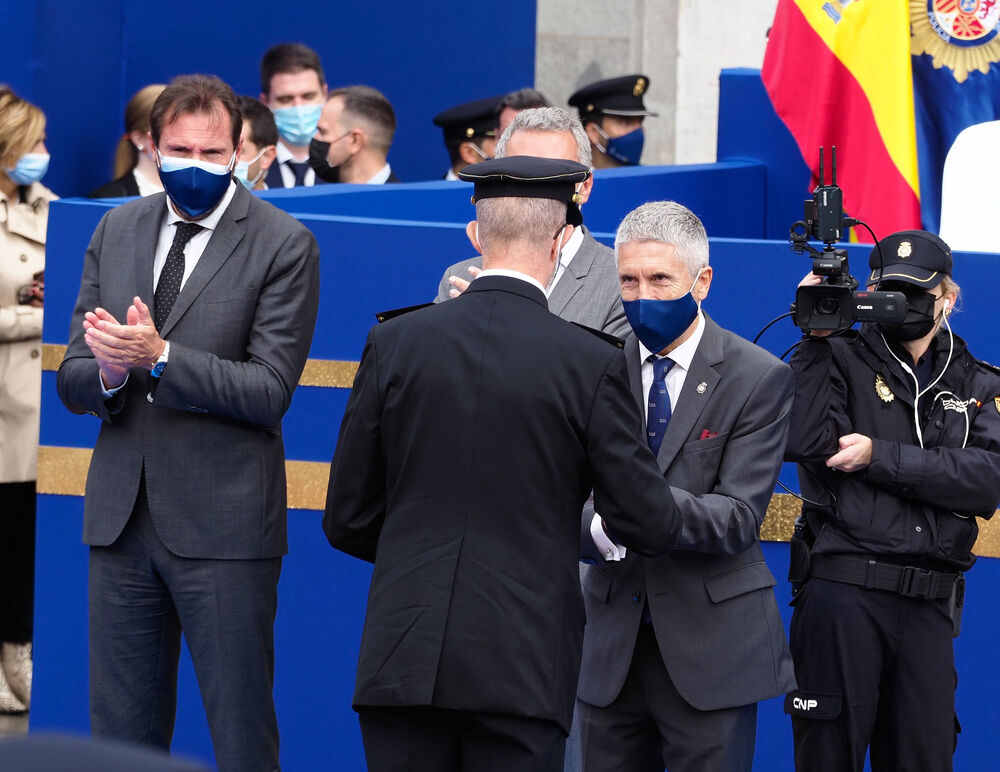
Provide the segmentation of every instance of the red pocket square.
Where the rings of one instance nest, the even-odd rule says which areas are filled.
[[[702,431],[700,438],[701,440],[713,438],[718,436],[718,433],[706,429]]]

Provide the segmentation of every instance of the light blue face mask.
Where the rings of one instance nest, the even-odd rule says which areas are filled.
[[[693,298],[692,291],[700,276],[700,271],[687,293],[676,299],[648,299],[642,298],[630,301],[621,300],[627,318],[639,341],[652,353],[658,353],[675,341],[691,324],[696,317],[699,309],[698,302]]]
[[[264,169],[259,170],[258,174],[251,180],[248,179],[249,167],[260,159],[269,147],[265,147],[254,158],[247,162],[242,161],[238,161],[234,170],[233,174],[248,190],[252,190],[264,174]]]
[[[307,146],[315,133],[322,110],[323,105],[298,105],[289,107],[278,108],[273,111],[276,125],[280,136],[289,144],[295,146]]]
[[[29,185],[42,179],[46,173],[49,166],[50,155],[41,153],[27,153],[20,158],[14,168],[5,170],[8,177],[18,185]]]

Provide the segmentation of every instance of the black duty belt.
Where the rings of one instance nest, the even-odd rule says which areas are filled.
[[[950,597],[955,583],[962,575],[957,573],[946,573],[922,569],[914,566],[904,566],[872,560],[839,556],[813,556],[810,577],[845,583],[865,588],[893,592],[906,597],[929,599],[944,599]]]

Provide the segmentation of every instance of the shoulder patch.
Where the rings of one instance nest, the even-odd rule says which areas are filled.
[[[433,303],[425,303],[417,305],[391,310],[376,313],[375,315],[377,322],[381,323],[408,313],[434,305]]]
[[[577,327],[615,346],[616,348],[623,349],[625,341],[622,339],[609,333],[598,330],[576,322],[571,322]]]

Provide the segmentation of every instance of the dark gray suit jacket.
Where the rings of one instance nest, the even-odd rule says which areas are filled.
[[[548,298],[549,310],[567,321],[574,322],[624,338],[631,332],[621,304],[616,261],[614,250],[601,244],[584,227],[584,239],[578,251]],[[482,257],[476,257],[459,262],[448,268],[443,275],[435,302],[439,303],[449,299],[450,284],[448,278],[453,275],[466,279],[471,279],[467,269],[471,266],[482,267]]]
[[[102,395],[98,365],[84,341],[82,322],[85,312],[102,306],[122,322],[135,294],[152,307],[154,251],[166,210],[165,193],[140,199],[110,210],[99,223],[85,256],[80,293],[73,316],[68,348],[58,374],[58,394],[71,412],[95,414],[103,421],[87,479],[83,540],[89,545],[111,545],[131,515],[143,469],[151,516],[165,545],[179,556],[199,558],[264,558],[287,552],[285,472],[281,422],[308,356],[318,305],[318,248],[312,234],[296,220],[237,186],[235,194],[159,334],[170,343],[169,363],[158,382],[144,369],[132,369],[126,386],[107,402]]]
[[[628,671],[642,614],[642,597],[646,597],[665,666],[682,697],[699,711],[741,706],[793,691],[795,687],[792,664],[774,594],[775,580],[765,563],[759,542],[759,531],[782,461],[792,397],[792,379],[789,367],[768,353],[720,327],[706,316],[706,325],[657,458],[678,505],[682,526],[676,550],[659,559],[630,554],[622,561],[586,566],[583,579],[587,618],[579,699],[603,708],[617,697]],[[632,335],[625,345],[631,391],[644,414],[646,399],[642,393],[638,341]],[[593,509],[584,512],[581,544],[594,548],[589,532]]]

